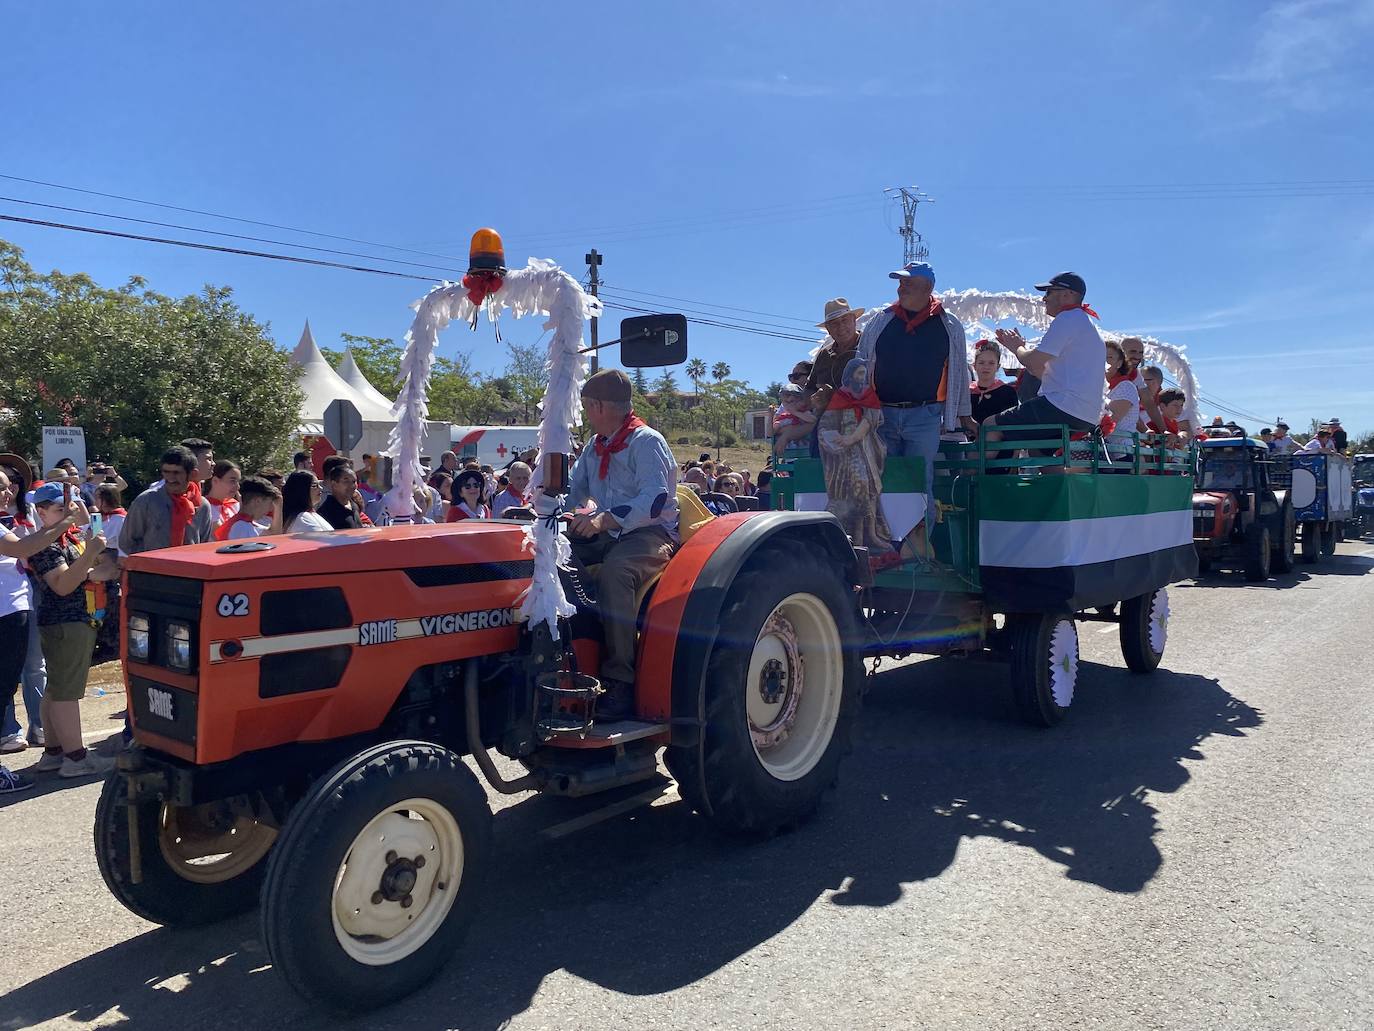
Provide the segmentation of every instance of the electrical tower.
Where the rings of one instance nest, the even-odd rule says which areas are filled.
[[[932,204],[934,199],[921,192],[917,186],[907,187],[885,188],[885,193],[900,201],[903,214],[903,224],[897,231],[903,239],[903,265],[929,257],[929,250],[915,226],[918,205],[923,202]]]

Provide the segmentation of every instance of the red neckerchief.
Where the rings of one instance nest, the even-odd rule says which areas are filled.
[[[207,495],[205,499],[214,508],[218,510],[219,516],[221,523],[230,517],[226,510],[239,504],[238,500],[232,497],[228,497],[221,499],[217,499]]]
[[[891,304],[887,310],[904,323],[906,333],[911,334],[930,317],[943,314],[942,302],[937,298],[932,298],[929,304],[925,310],[910,314],[898,303]]]
[[[118,516],[122,517],[127,516],[127,510],[121,507],[122,508],[117,508],[111,511],[106,517],[107,518]]]
[[[980,387],[976,380],[971,383],[970,390],[973,396],[977,396],[994,392],[1001,387],[1012,385],[998,379],[994,381],[993,385],[985,389]]]
[[[1056,315],[1062,314],[1068,311],[1081,309],[1093,318],[1098,320],[1099,316],[1098,313],[1084,302],[1079,304],[1067,307],[1060,310]]]
[[[645,422],[637,417],[632,409],[626,416],[620,428],[607,443],[605,436],[597,435],[593,440],[595,453],[600,460],[598,478],[604,480],[608,475],[611,456],[628,448],[628,438],[635,429],[645,426]]]
[[[856,419],[862,419],[864,409],[881,410],[881,403],[873,387],[869,386],[866,390],[857,397],[844,388],[837,388],[832,394],[827,406],[827,411],[836,410],[852,409]]]
[[[237,523],[242,522],[252,523],[254,522],[241,507],[240,510],[231,518],[223,522],[214,530],[214,538],[219,541],[225,541],[229,539],[229,534],[233,526]]]
[[[174,547],[183,545],[185,541],[185,531],[199,508],[202,498],[200,484],[191,480],[185,492],[179,495],[169,495],[172,510],[169,545]]]
[[[1161,411],[1161,415],[1164,421],[1166,431],[1175,434],[1179,433],[1179,426],[1178,421],[1164,415]],[[1147,423],[1148,428],[1155,432],[1160,432],[1153,420],[1149,420]]]
[[[1127,381],[1137,381],[1137,370],[1133,370],[1125,375],[1115,375],[1108,378],[1108,390],[1113,389],[1122,382]]]
[[[60,546],[65,547],[70,546],[74,547],[79,545],[81,541],[81,531],[75,527],[68,527],[59,538],[57,542]]]

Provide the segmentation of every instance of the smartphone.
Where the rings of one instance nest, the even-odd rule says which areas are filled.
[[[103,520],[101,514],[97,511],[91,511],[88,527],[87,539],[89,540],[102,533],[103,527]]]

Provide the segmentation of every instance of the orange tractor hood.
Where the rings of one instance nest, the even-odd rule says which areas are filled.
[[[128,557],[126,569],[205,581],[223,581],[250,578],[323,575],[424,566],[461,565],[529,560],[532,554],[522,550],[526,523],[496,520],[488,521],[466,520],[451,524],[399,526],[342,531],[263,536],[257,542],[271,545],[270,550],[223,551],[232,544],[249,544],[253,541],[215,542],[151,551]]]

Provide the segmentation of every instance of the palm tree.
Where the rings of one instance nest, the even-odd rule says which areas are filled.
[[[731,368],[727,363],[721,361],[715,363],[711,369],[711,377],[719,383],[730,376]]]
[[[698,357],[690,360],[685,367],[685,371],[694,384],[694,394],[699,397],[700,389],[700,381],[706,377],[707,373],[707,366],[703,360]]]

